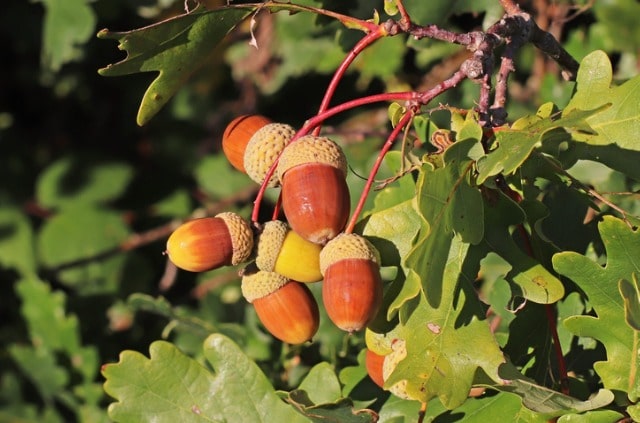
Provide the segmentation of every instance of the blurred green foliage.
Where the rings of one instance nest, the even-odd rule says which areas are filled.
[[[228,357],[267,375],[256,394],[277,402],[278,394],[294,407],[281,407],[283,415],[309,415],[317,403],[329,403],[338,415],[367,407],[378,411],[382,422],[416,421],[420,403],[393,398],[363,378],[363,334],[345,336],[325,319],[312,346],[286,347],[266,334],[240,294],[236,267],[197,275],[167,270],[164,243],[172,227],[189,216],[231,209],[248,217],[256,187],[226,164],[219,148],[225,124],[239,114],[256,112],[298,126],[315,114],[332,72],[359,35],[328,19],[309,14],[259,13],[255,29],[242,22],[206,59],[174,97],[142,128],[135,121],[142,97],[155,75],[149,72],[111,79],[98,75],[98,70],[126,58],[113,42],[97,39],[98,30],[129,31],[184,13],[185,3],[167,0],[44,0],[40,2],[7,1],[0,16],[3,57],[0,73],[0,280],[0,422],[108,422],[107,408],[116,387],[102,388],[101,364],[117,362],[122,350],[159,352],[149,359],[130,352],[111,371],[134,371],[147,362],[166,368],[177,360],[212,386],[217,382],[204,369],[211,364],[226,382],[236,377]],[[608,78],[619,82],[638,74],[640,39],[638,1],[620,0],[535,3],[523,4],[546,29],[551,29],[578,61],[596,49],[603,49],[615,65]],[[372,93],[433,86],[460,66],[461,49],[447,44],[398,36],[385,39],[358,57],[336,93],[335,103]],[[408,177],[383,188],[368,200],[366,235],[387,237],[378,244],[393,267],[409,252],[409,242],[423,223],[410,205],[416,184]],[[511,312],[508,267],[496,254],[482,260],[489,303],[503,319],[494,334],[527,376],[551,385],[548,374],[539,376],[540,356],[530,353],[531,340],[519,337],[545,330],[527,314],[516,319]],[[571,226],[592,204],[588,199],[555,187],[547,191],[539,221],[530,222],[549,238],[537,240],[604,262],[600,236],[608,238],[609,226],[600,235],[595,225]],[[568,104],[576,84],[563,82],[554,63],[528,46],[516,58],[516,70],[510,83],[509,120],[536,113],[540,104],[551,101],[562,109]],[[358,193],[388,128],[386,106],[368,106],[331,119],[325,129],[344,145],[352,168],[348,184]],[[616,151],[577,147],[562,157],[569,163],[596,153],[616,169],[582,161],[572,169],[575,177],[613,195],[619,205],[638,215],[637,199],[617,193],[637,191],[635,155],[621,159]],[[406,0],[407,11],[421,24],[434,23],[460,31],[486,28],[501,16],[498,1],[465,2]],[[480,421],[494,417],[489,410],[519,416],[520,421],[545,420],[522,406],[517,396],[508,394],[481,398],[451,413],[437,399],[429,402],[429,414],[451,422],[464,415]],[[579,388],[593,394],[600,385],[590,363],[602,357],[602,345],[571,335],[587,324],[580,320],[559,329],[565,351],[580,375]],[[383,2],[325,0],[302,2],[366,19],[374,17],[374,6],[385,20]],[[474,107],[479,87],[467,80],[435,101],[463,108]],[[563,318],[590,311],[574,290],[558,304]],[[401,292],[388,317],[420,292],[419,281],[399,287],[388,285]],[[397,152],[389,156],[378,179],[393,177],[400,165]],[[617,410],[593,411],[590,421],[608,421],[621,415]],[[434,113],[428,124],[449,125],[449,115]],[[571,102],[591,110],[601,105],[579,96]],[[602,97],[621,99],[630,87],[611,93],[603,89]],[[159,389],[164,396],[180,378],[164,380]],[[635,279],[622,285],[632,301]],[[269,217],[275,198],[270,196],[262,213]],[[615,315],[631,314],[634,309],[620,305]],[[222,333],[208,340],[209,349],[201,346],[211,332]],[[249,387],[261,376],[244,376]],[[253,29],[259,49],[249,45]],[[416,257],[409,267],[418,267],[424,263]],[[339,396],[349,396],[353,402],[340,402]],[[548,180],[539,178],[540,193]],[[132,413],[152,411],[141,406]],[[501,241],[512,242],[506,231]],[[579,413],[582,403],[571,402]]]

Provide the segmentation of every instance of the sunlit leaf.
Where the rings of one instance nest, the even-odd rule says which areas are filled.
[[[172,423],[181,421],[204,422],[242,421],[263,422],[283,421],[292,422],[307,421],[279,399],[269,382],[256,364],[249,360],[231,340],[221,335],[213,334],[204,342],[204,353],[207,360],[214,368],[215,374],[193,359],[187,356],[172,344],[164,341],[157,341],[151,344],[149,358],[135,351],[122,351],[119,362],[103,366],[102,373],[106,379],[104,390],[117,400],[109,406],[109,415],[115,422],[143,421],[168,422]]]
[[[311,369],[298,388],[307,392],[310,400],[317,404],[333,402],[341,397],[341,392],[340,383],[336,375],[334,370],[330,364],[326,362],[315,364]]]
[[[514,128],[502,130],[496,133],[496,148],[478,161],[478,181],[483,182],[489,178],[500,173],[511,174],[515,172],[531,154],[536,147],[541,147],[543,143],[557,145],[561,142],[570,140],[575,134],[586,133],[593,133],[593,129],[589,126],[587,118],[597,114],[608,108],[609,104],[605,104],[595,109],[592,104],[589,110],[573,109],[559,117],[554,115],[546,117],[531,116],[523,119],[527,119],[526,123],[514,123]]]
[[[640,102],[640,75],[618,86],[612,86],[613,71],[611,63],[606,53],[602,51],[595,51],[582,60],[577,77],[577,89],[571,100],[563,112],[563,116],[567,116],[573,113],[578,109],[593,109],[597,106],[608,105],[602,112],[586,117],[586,121],[595,133],[574,134],[577,140],[596,145],[608,145],[612,144],[620,148],[636,151],[640,150],[640,140],[636,137],[640,130],[640,111],[637,106]]]
[[[440,302],[442,280],[453,237],[459,237],[463,242],[476,243],[481,240],[484,232],[482,198],[479,190],[471,185],[472,156],[478,144],[476,139],[468,139],[454,143],[445,153],[446,167],[433,170],[430,165],[423,165],[417,184],[418,194],[418,210],[428,225],[424,227],[406,260],[408,266],[420,269],[421,285],[428,301],[436,306]]]
[[[441,283],[440,302],[429,301],[430,290],[426,290],[420,294],[419,301],[410,313],[406,322],[402,321],[397,330],[398,338],[405,341],[407,357],[401,360],[384,385],[391,386],[402,380],[407,380],[406,391],[411,398],[425,402],[437,396],[446,408],[452,409],[462,404],[466,399],[478,369],[483,369],[488,376],[498,383],[498,368],[505,360],[486,320],[486,314],[472,286],[478,269],[477,257],[467,257],[469,246],[454,238],[449,248]],[[412,270],[418,278],[424,278],[430,270],[421,261],[417,261]]]
[[[607,253],[607,265],[603,267],[584,256],[573,252],[564,252],[556,254],[553,259],[554,268],[560,273],[574,281],[586,294],[596,314],[595,316],[575,316],[567,318],[564,323],[569,330],[578,336],[594,338],[602,343],[606,349],[606,360],[596,362],[593,366],[602,379],[605,388],[627,392],[633,402],[639,397],[640,387],[638,369],[640,365],[640,359],[637,354],[638,332],[626,324],[624,301],[618,290],[619,280],[631,280],[640,270],[640,232],[632,230],[622,221],[613,217],[605,217],[598,227]]]
[[[118,40],[120,49],[127,51],[127,57],[123,60],[99,70],[100,74],[106,76],[118,76],[143,72],[160,72],[148,88],[142,100],[137,118],[138,125],[144,125],[160,110],[186,81],[202,64],[211,54],[226,35],[230,31],[249,14],[250,10],[224,8],[208,11],[203,8],[199,8],[191,12],[159,23],[135,30],[124,32],[114,32],[104,29],[97,34],[99,38]]]

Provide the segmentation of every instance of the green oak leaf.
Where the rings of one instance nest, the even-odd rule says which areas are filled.
[[[308,392],[301,390],[294,390],[287,394],[283,399],[294,407],[301,415],[306,417],[313,422],[322,423],[329,422],[352,423],[374,423],[378,421],[378,415],[373,410],[365,409],[358,410],[354,409],[353,401],[349,398],[342,398],[330,403],[315,404],[309,399]]]
[[[77,58],[80,53],[79,48],[89,40],[95,28],[96,16],[89,4],[90,0],[39,0],[44,4],[46,12],[44,20],[43,39],[41,59],[43,65],[54,72],[59,70],[63,65]]]
[[[518,205],[501,192],[494,191],[495,198],[485,202],[485,237],[480,245],[488,251],[496,253],[512,266],[505,278],[510,282],[514,296],[522,297],[537,303],[546,304],[554,303],[564,296],[564,287],[561,281],[548,270],[537,260],[523,251],[513,238],[510,229],[513,225],[518,225],[524,221],[525,217],[524,213]]]
[[[606,53],[602,51],[594,51],[582,60],[577,77],[577,85],[575,94],[563,112],[563,117],[571,114],[578,109],[591,109],[598,105],[611,105],[601,112],[586,117],[586,122],[596,133],[580,133],[573,135],[576,140],[595,145],[614,145],[620,148],[636,151],[640,150],[640,141],[637,136],[640,131],[640,85],[640,76],[637,76],[618,86],[611,86],[613,74],[611,63]]]
[[[413,204],[413,200],[406,200],[406,201],[372,214],[368,216],[362,234],[368,238],[380,252],[383,266],[398,265],[402,264],[410,249],[414,239],[420,229],[422,221]]]
[[[296,413],[294,409],[282,402],[267,379],[254,362],[248,359],[235,343],[223,335],[213,334],[204,341],[204,354],[209,364],[213,366],[215,373],[183,353],[170,342],[156,341],[150,345],[150,358],[133,351],[122,351],[119,362],[103,365],[102,372],[105,378],[104,390],[118,401],[109,405],[109,417],[117,422],[142,421],[166,422],[170,423],[186,421],[193,422],[239,422],[243,421],[260,422],[304,422],[308,420]]]
[[[306,391],[310,400],[317,404],[333,402],[341,397],[341,389],[339,380],[331,364],[324,361],[313,366],[297,389]]]
[[[332,365],[326,362],[321,362],[312,367],[296,390],[289,392],[278,392],[281,398],[293,406],[299,413],[315,422],[372,423],[378,421],[376,412],[368,409],[357,409],[351,399],[342,397],[342,390],[340,382]],[[367,373],[362,366],[363,375]]]
[[[99,73],[104,76],[119,76],[143,72],[160,72],[145,92],[138,112],[137,121],[138,125],[144,125],[159,111],[186,81],[207,59],[226,35],[239,23],[250,14],[252,10],[228,8],[209,10],[200,7],[188,13],[149,26],[126,32],[112,32],[106,29],[98,33],[99,38],[119,40],[119,48],[127,52],[127,57],[119,62],[100,69]]]
[[[573,252],[562,252],[553,256],[553,266],[558,272],[574,281],[587,295],[596,316],[573,316],[565,319],[564,324],[571,332],[579,336],[593,338],[601,342],[606,349],[607,359],[594,363],[594,369],[600,376],[605,388],[627,392],[630,399],[635,402],[640,396],[640,386],[638,369],[640,365],[640,358],[637,354],[638,344],[638,332],[626,323],[625,302],[618,290],[618,285],[621,280],[631,280],[640,270],[640,233],[631,229],[621,220],[607,215],[598,226],[606,251],[607,263],[604,267],[584,256]]]
[[[425,222],[416,242],[406,258],[407,267],[422,269],[419,273],[422,288],[430,304],[437,305],[442,295],[442,277],[453,238],[458,237],[464,242],[479,243],[483,236],[483,213],[482,198],[479,190],[472,186],[471,175],[473,159],[479,145],[476,139],[471,138],[453,143],[446,151],[444,158],[445,166],[435,170],[428,164],[423,165],[417,183],[417,192],[418,210]],[[407,280],[415,286],[415,277]]]
[[[563,141],[567,141],[579,134],[583,133],[592,134],[594,130],[587,124],[587,118],[598,114],[607,109],[608,103],[594,109],[592,103],[589,108],[584,110],[575,109],[565,113],[560,117],[554,114],[548,115],[548,105],[542,105],[537,116],[529,116],[516,121],[512,128],[502,130],[496,133],[496,142],[497,147],[478,160],[478,183],[482,183],[491,177],[503,173],[507,175],[514,173],[527,159],[537,147],[541,147],[543,143],[556,145]]]
[[[454,410],[447,410],[436,400],[431,401],[427,406],[426,417],[434,417],[434,419],[428,421],[450,421],[445,418],[449,416],[457,416],[456,421],[463,421],[467,423],[503,422],[518,423],[548,423],[549,417],[543,414],[537,413],[523,406],[521,398],[513,394],[501,392],[474,398],[470,398]]]
[[[422,292],[407,319],[401,322],[395,330],[398,338],[404,340],[407,356],[399,362],[384,385],[391,386],[400,381],[406,380],[406,390],[410,398],[425,402],[437,396],[446,408],[453,409],[461,405],[466,400],[478,369],[482,369],[495,383],[500,383],[498,369],[505,359],[488,325],[484,308],[474,290],[473,283],[477,274],[479,259],[472,254],[469,244],[461,242],[458,238],[453,238],[450,245],[442,278],[441,301],[435,305],[427,299],[428,291]],[[428,268],[418,267],[411,269],[416,278],[424,277],[429,272]]]
[[[600,389],[592,396],[588,399],[584,401],[569,396],[540,385],[522,375],[516,367],[508,361],[500,367],[499,374],[506,382],[492,387],[495,389],[515,394],[522,397],[522,404],[529,409],[536,412],[546,414],[550,417],[554,416],[558,416],[569,413],[582,412],[602,408],[613,402],[614,398],[613,392],[607,389]]]

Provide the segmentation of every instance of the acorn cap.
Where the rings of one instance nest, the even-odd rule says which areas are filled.
[[[288,278],[277,273],[260,270],[254,273],[250,273],[243,275],[241,283],[241,290],[244,297],[250,304],[255,300],[266,296],[290,282]]]
[[[236,214],[231,212],[224,212],[216,215],[215,217],[224,220],[229,232],[232,243],[232,247],[233,251],[231,264],[236,265],[243,262],[248,259],[252,252],[253,246],[253,233],[249,224],[243,218]]]
[[[289,229],[288,225],[282,221],[274,220],[265,223],[263,229],[258,238],[257,243],[256,264],[259,269],[267,271],[273,271],[284,240]]]
[[[296,132],[292,126],[281,123],[271,123],[264,126],[255,132],[247,144],[244,155],[244,166],[248,176],[257,183],[261,184],[270,168],[278,158],[285,147]],[[277,187],[280,183],[275,171],[267,185],[269,187]]]
[[[380,265],[380,255],[378,251],[367,239],[360,235],[353,233],[342,233],[331,240],[324,246],[320,254],[320,269],[323,276],[326,271],[332,264],[345,259],[362,259],[372,261]]]
[[[347,160],[340,146],[328,138],[309,135],[302,137],[291,143],[286,147],[280,156],[277,168],[278,179],[282,181],[285,172],[291,168],[298,165],[308,163],[319,163],[332,166],[340,170],[346,177],[347,169]]]

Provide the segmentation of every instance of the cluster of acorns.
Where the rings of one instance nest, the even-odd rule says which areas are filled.
[[[344,232],[350,212],[350,198],[346,178],[347,163],[342,149],[329,138],[307,135],[290,142],[296,132],[290,125],[272,122],[263,116],[249,115],[236,118],[227,127],[223,136],[222,148],[230,163],[261,185],[274,164],[278,162],[276,170],[267,183],[267,187],[280,187],[281,202],[286,221],[274,220],[254,226],[236,214],[227,212],[186,222],[175,230],[167,241],[167,255],[176,266],[189,271],[200,272],[251,261],[242,272],[242,292],[247,301],[253,305],[262,324],[272,335],[286,343],[297,344],[311,340],[319,327],[319,310],[317,302],[306,284],[322,281],[322,301],[328,316],[336,326],[348,332],[362,330],[378,312],[382,299],[379,253],[369,241],[357,234]]]

